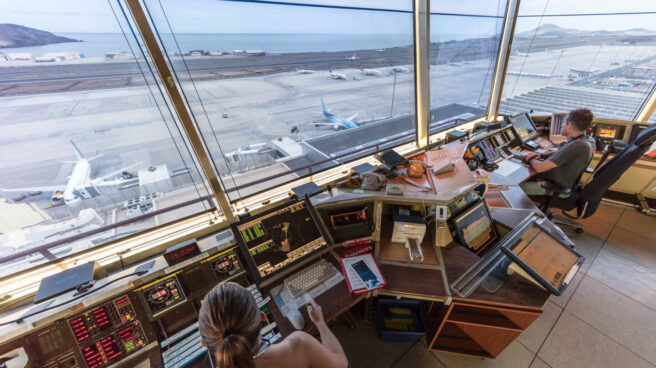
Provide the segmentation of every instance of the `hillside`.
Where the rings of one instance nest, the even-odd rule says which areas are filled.
[[[81,42],[81,41],[60,36],[58,36],[50,32],[13,24],[0,24],[0,48],[10,48],[45,45],[49,44],[69,42]]]

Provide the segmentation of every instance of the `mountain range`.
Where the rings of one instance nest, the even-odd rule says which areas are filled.
[[[56,35],[50,32],[13,24],[0,24],[0,48],[12,48],[32,46],[38,46],[57,43],[72,42],[80,42],[82,41]]]

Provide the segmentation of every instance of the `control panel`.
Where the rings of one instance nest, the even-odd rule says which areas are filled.
[[[147,312],[152,319],[179,305],[187,301],[185,294],[177,277],[175,276],[170,276],[149,284],[139,289],[138,290],[146,308]]]
[[[145,346],[148,340],[141,324],[136,318],[136,312],[129,295],[123,295],[119,297],[99,305],[87,311],[67,319],[67,323],[79,348],[82,359],[89,368],[102,367],[113,363]]]
[[[81,348],[81,352],[84,360],[89,368],[98,368],[113,363],[145,346],[148,342],[143,330],[139,321],[135,321],[120,329],[97,339],[86,345]]]
[[[245,271],[239,259],[237,252],[237,250],[234,250],[221,255],[220,255],[215,259],[211,261],[211,266],[216,275],[219,282],[222,282],[232,278],[237,275],[243,273]]]
[[[133,319],[135,315],[134,309],[127,294],[101,305],[87,312],[68,319],[68,323],[77,342],[81,343],[91,338],[100,334],[104,331],[120,325]]]

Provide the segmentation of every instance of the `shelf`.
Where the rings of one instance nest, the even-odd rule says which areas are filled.
[[[424,266],[428,268],[440,269],[440,264],[430,240],[428,232],[421,244],[424,261],[411,261],[409,258],[408,251],[403,244],[391,242],[393,226],[392,221],[387,220],[383,220],[380,240],[379,245],[379,263],[398,264],[403,264],[414,265],[419,267]]]
[[[454,309],[450,314],[447,319],[449,321],[459,322],[474,325],[480,325],[507,329],[519,331],[524,330],[512,321],[498,310],[477,308],[458,305]]]
[[[434,350],[439,350],[468,355],[472,355],[487,358],[492,358],[492,356],[482,347],[468,336],[454,324],[446,322],[442,330],[443,332],[437,337],[430,348]]]

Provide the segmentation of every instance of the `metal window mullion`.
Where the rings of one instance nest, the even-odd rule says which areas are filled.
[[[648,121],[654,112],[656,108],[656,83],[649,96],[641,108],[634,120],[637,122],[644,123],[648,122]]]
[[[174,79],[161,49],[158,44],[153,32],[149,24],[139,0],[125,0],[138,29],[142,36],[162,84],[165,88],[175,111],[191,145],[195,155],[208,182],[216,200],[223,214],[230,223],[234,222],[234,215],[228,200],[222,187],[214,166],[210,158],[209,153],[203,143],[198,130],[185,104],[178,86],[174,81]]]
[[[487,114],[488,121],[495,121],[497,118],[508,64],[517,18],[520,2],[520,0],[508,0],[504,21],[502,36],[499,46],[499,50],[495,67],[495,72],[492,80],[492,84],[490,92],[490,97],[488,101]]]
[[[415,70],[415,95],[416,117],[416,141],[418,147],[428,146],[429,138],[430,110],[430,4],[430,0],[414,0],[413,16],[414,20]]]

